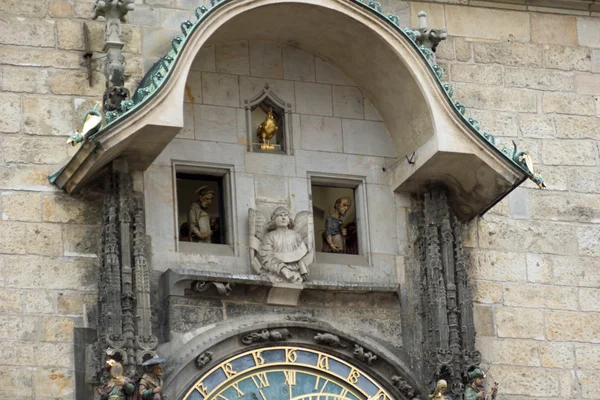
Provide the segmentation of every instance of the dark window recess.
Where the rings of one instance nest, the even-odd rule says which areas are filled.
[[[176,173],[176,188],[178,212],[177,218],[179,230],[179,241],[220,244],[225,244],[226,234],[225,230],[226,224],[224,211],[223,192],[223,177],[185,173]]]
[[[357,224],[355,193],[355,189],[346,187],[336,187],[330,186],[312,185],[312,202],[313,206],[315,239],[316,251],[336,254],[359,254],[359,230]]]

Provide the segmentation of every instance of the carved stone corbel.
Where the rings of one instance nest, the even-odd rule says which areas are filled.
[[[250,345],[254,343],[267,342],[273,342],[284,341],[291,337],[291,335],[287,329],[284,328],[280,329],[275,329],[269,330],[265,329],[261,331],[252,333],[245,335],[241,338],[241,342],[245,345]]]
[[[341,341],[339,337],[333,334],[327,333],[318,333],[313,337],[314,341],[321,345],[328,346],[334,348],[344,348],[348,347],[348,344]]]
[[[355,348],[354,349],[353,354],[355,358],[370,365],[375,361],[376,361],[378,357],[373,352],[369,351],[365,351],[365,349],[357,344],[355,344]]]
[[[202,293],[207,291],[211,286],[215,287],[219,295],[225,296],[229,296],[233,289],[234,283],[225,283],[209,281],[194,281],[191,285],[191,290],[198,293]]]
[[[213,357],[213,353],[209,351],[206,351],[198,356],[196,359],[195,364],[198,369],[201,369],[206,365],[211,362]]]

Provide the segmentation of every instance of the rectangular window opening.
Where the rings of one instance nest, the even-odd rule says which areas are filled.
[[[218,255],[231,256],[235,255],[234,226],[232,192],[232,168],[226,166],[219,168],[213,166],[197,165],[187,165],[174,162],[174,174],[175,181],[177,250],[186,253],[206,253]]]
[[[226,233],[223,197],[223,177],[177,172],[176,177],[178,212],[178,221],[179,241],[211,244],[226,244]]]
[[[365,254],[365,235],[364,228],[361,224],[363,219],[362,204],[360,200],[360,185],[355,182],[329,182],[314,178],[311,181],[311,195],[314,218],[315,248],[317,252],[335,255],[360,255]]]

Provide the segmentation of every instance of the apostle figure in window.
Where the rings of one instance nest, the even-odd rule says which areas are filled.
[[[208,209],[214,199],[215,191],[207,186],[201,186],[194,194],[198,196],[196,201],[192,203],[188,212],[188,218],[189,234],[191,242],[196,242],[211,243],[213,235],[218,225],[218,218],[211,218],[208,213]]]
[[[351,200],[347,197],[341,197],[335,200],[333,212],[326,218],[325,225],[325,230],[323,236],[322,252],[334,253],[357,254],[358,252],[356,240],[357,239],[356,230],[356,224],[352,222],[352,230],[350,233],[348,228],[343,225],[345,216],[351,206]],[[352,243],[352,249],[348,249],[348,244],[349,238]]]

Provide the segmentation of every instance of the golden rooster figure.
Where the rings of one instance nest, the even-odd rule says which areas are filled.
[[[261,150],[274,150],[275,146],[270,143],[272,138],[274,137],[279,129],[279,127],[277,126],[274,118],[272,109],[269,109],[266,119],[258,126],[257,132],[257,136],[261,144]]]

